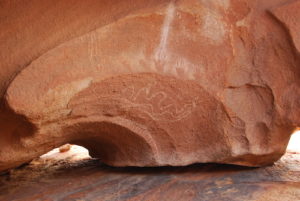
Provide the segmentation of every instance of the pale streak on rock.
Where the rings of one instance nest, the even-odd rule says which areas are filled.
[[[244,18],[236,22],[236,26],[239,27],[247,27],[247,23],[246,18]]]
[[[221,7],[225,10],[229,9],[231,2],[231,0],[213,0],[215,1],[207,0],[203,0],[204,2],[209,3],[215,4]]]
[[[224,24],[223,20],[217,12],[209,11],[206,12],[203,18],[203,24],[201,28],[202,29],[201,33],[206,37],[211,40],[211,42],[216,44],[220,44],[224,41],[225,35],[227,32],[226,28]]]
[[[192,63],[186,59],[181,56],[175,54],[171,51],[168,48],[168,43],[170,32],[172,29],[172,23],[174,20],[176,9],[176,8],[173,1],[171,1],[168,6],[166,10],[164,21],[161,30],[160,42],[154,53],[154,60],[160,64],[162,65],[163,71],[165,73],[169,73],[172,75],[176,76],[180,76],[184,75],[187,79],[193,80],[195,78],[194,75],[196,66]],[[181,74],[177,71],[182,71]]]
[[[231,0],[217,0],[217,2],[221,4],[225,10],[229,9],[229,8],[231,4]]]
[[[97,46],[96,42],[97,42],[96,38],[97,36],[95,32],[92,32],[90,35],[89,50],[89,54],[90,62],[93,63],[95,59],[95,55],[97,55]]]
[[[161,31],[160,42],[155,52],[155,54],[154,56],[156,61],[166,61],[168,56],[167,49],[169,35],[174,17],[175,11],[176,9],[173,1],[171,1],[168,6],[166,10],[164,21],[162,26]]]

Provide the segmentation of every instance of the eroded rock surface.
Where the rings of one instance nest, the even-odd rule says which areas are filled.
[[[300,123],[300,94],[299,15],[296,11],[299,7],[299,1],[277,0],[240,0],[236,1],[194,0],[161,1],[157,0],[139,1],[62,1],[49,7],[46,1],[34,1],[25,5],[3,0],[0,15],[1,40],[6,42],[0,45],[1,50],[0,85],[0,95],[2,102],[0,120],[0,171],[17,166],[66,143],[82,145],[89,149],[92,156],[98,157],[105,163],[116,166],[144,166],[185,165],[200,162],[210,162],[257,166],[270,164],[280,158],[285,151],[291,133]]]
[[[110,201],[114,200],[123,201],[136,201],[145,200],[166,201],[170,200],[187,201],[197,200],[204,201],[292,201],[296,201],[300,200],[300,153],[287,153],[277,162],[271,166],[259,168],[250,168],[226,165],[208,164],[200,164],[184,167],[137,168],[130,167],[124,168],[115,168],[106,166],[97,160],[92,159],[78,160],[71,159],[59,160],[52,160],[36,159],[28,165],[16,169],[12,169],[9,174],[0,175],[0,200],[28,201],[43,200],[97,200]]]

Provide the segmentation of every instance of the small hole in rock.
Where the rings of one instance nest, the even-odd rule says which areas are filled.
[[[297,129],[292,135],[290,139],[289,143],[287,147],[287,152],[300,153],[300,129]]]
[[[72,144],[66,144],[62,146],[57,148],[56,148],[41,156],[33,160],[29,163],[19,168],[11,169],[8,175],[10,180],[12,184],[20,185],[24,185],[29,182],[38,181],[42,178],[50,178],[57,173],[61,171],[65,171],[69,169],[81,167],[85,167],[91,165],[95,160],[92,159],[89,154],[89,151],[84,147]]]
[[[92,159],[91,158],[89,154],[89,151],[85,148],[81,146],[72,144],[66,144],[62,146],[54,149],[47,153],[41,156],[40,155],[40,159],[45,160],[50,160],[57,161],[61,160],[76,161],[88,159]]]

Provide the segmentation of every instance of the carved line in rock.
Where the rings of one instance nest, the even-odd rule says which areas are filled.
[[[178,105],[172,99],[169,94],[163,91],[153,92],[157,84],[156,82],[151,83],[144,87],[139,89],[133,86],[126,88],[121,92],[120,96],[115,98],[127,97],[129,98],[123,98],[132,103],[127,107],[135,107],[140,109],[147,113],[153,120],[160,121],[168,121],[172,122],[175,121],[179,121],[190,116],[196,107],[197,104],[200,97],[196,97],[191,100],[186,100],[186,103]],[[137,103],[139,97],[144,98],[146,101],[151,103]],[[153,102],[156,97],[160,97],[158,102]],[[157,108],[155,110],[154,105],[157,105]],[[171,102],[167,105],[166,102]]]
[[[195,92],[194,94],[187,97],[183,97],[180,91],[174,91],[161,88],[159,87],[162,85],[166,87],[172,87],[172,83],[175,80],[168,78],[172,81],[170,84],[162,83],[159,81],[150,81],[142,86],[134,86],[134,84],[130,84],[119,91],[119,89],[110,89],[113,90],[117,90],[116,93],[110,94],[104,94],[100,91],[95,91],[95,87],[91,89],[93,94],[97,97],[97,100],[94,99],[89,101],[85,99],[85,103],[108,102],[122,102],[122,108],[126,110],[131,108],[135,108],[149,115],[154,121],[173,122],[182,120],[189,117],[202,102],[201,100],[201,96]],[[152,74],[143,73],[138,76],[152,77]],[[165,76],[161,76],[160,80],[161,78]],[[167,77],[163,79],[167,79]],[[181,102],[177,101],[181,100]]]

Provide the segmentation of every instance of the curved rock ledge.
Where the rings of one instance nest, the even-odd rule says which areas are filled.
[[[42,1],[33,1],[27,5],[4,2],[0,8],[0,39],[6,41],[0,48],[9,50],[1,52],[0,85],[1,111],[0,118],[0,171],[15,167],[66,143],[73,143],[84,146],[89,149],[92,155],[113,166],[178,166],[196,163],[224,163],[251,166],[268,165],[279,159],[284,153],[291,134],[300,124],[300,90],[299,86],[300,66],[299,43],[299,13],[294,11],[300,8],[300,1],[276,0],[252,1],[254,0],[224,1],[207,0],[147,1],[77,1],[63,1],[53,6],[40,19],[40,14],[48,6]],[[54,16],[64,10],[71,5],[70,11]],[[28,27],[25,22],[30,18],[34,19]],[[14,12],[1,12],[7,9]],[[47,32],[45,24],[49,25]]]

